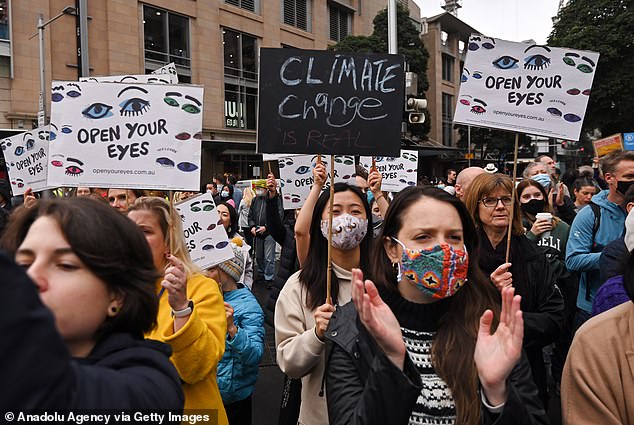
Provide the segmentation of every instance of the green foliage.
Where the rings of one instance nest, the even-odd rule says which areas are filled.
[[[397,41],[398,53],[404,56],[405,60],[409,67],[409,71],[416,73],[418,78],[418,98],[425,98],[425,92],[429,87],[427,76],[427,70],[429,54],[419,37],[419,33],[410,18],[408,10],[399,4],[397,8]],[[348,36],[329,49],[343,52],[388,53],[387,9],[383,9],[374,17],[374,33],[370,36]],[[408,131],[412,134],[425,138],[430,129],[430,120],[427,112],[427,116],[424,124],[408,125]],[[406,113],[403,120],[407,121]]]
[[[584,50],[590,50],[600,53],[588,106],[584,122],[584,131],[589,132],[597,127],[606,136],[614,133],[634,131],[634,108],[630,105],[634,84],[634,0],[571,0],[569,4],[561,10],[548,41],[548,45]]]

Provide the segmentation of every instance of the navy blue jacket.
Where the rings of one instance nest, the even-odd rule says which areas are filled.
[[[624,274],[624,263],[630,255],[624,241],[624,236],[607,244],[602,251],[599,260],[600,284],[604,284],[609,279],[615,276]]]

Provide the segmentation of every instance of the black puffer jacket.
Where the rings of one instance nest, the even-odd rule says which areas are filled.
[[[409,356],[405,357],[404,371],[400,370],[385,356],[372,337],[358,319],[353,303],[337,308],[330,321],[326,335],[327,341],[326,355],[327,361],[325,381],[326,385],[330,425],[408,424],[411,413],[421,393],[422,384],[420,375]],[[500,414],[493,414],[482,404],[482,424],[536,425],[549,423],[538,396],[537,390],[530,376],[530,369],[525,355],[512,371],[508,383],[509,396]]]
[[[21,409],[103,409],[140,410],[161,408],[181,414],[184,403],[184,397],[178,373],[169,361],[170,347],[160,342],[138,339],[129,334],[109,334],[101,338],[86,358],[72,359],[63,340],[57,332],[52,314],[41,302],[36,287],[20,267],[0,252],[0,283],[5,304],[0,311],[0,329],[3,339],[0,349],[0,374],[7,385],[0,386],[0,410]]]
[[[295,223],[294,210],[290,210],[285,212],[284,222],[280,218],[279,213],[280,196],[266,199],[266,226],[269,232],[276,242],[282,246],[279,267],[273,281],[273,286],[266,304],[265,320],[269,325],[274,326],[274,315],[276,302],[280,292],[284,286],[289,277],[299,269],[297,257],[294,228]]]

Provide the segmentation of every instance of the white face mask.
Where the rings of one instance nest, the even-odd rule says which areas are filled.
[[[367,219],[361,219],[346,213],[333,218],[332,229],[332,246],[339,249],[347,249],[345,250],[356,248],[361,242],[367,233],[368,221]],[[323,219],[321,222],[321,228],[322,234],[327,240],[328,236],[328,219]]]

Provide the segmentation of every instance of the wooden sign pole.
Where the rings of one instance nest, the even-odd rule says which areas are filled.
[[[328,227],[328,247],[327,270],[326,295],[326,303],[332,305],[331,289],[332,259],[332,223],[333,219],[334,197],[334,155],[331,155],[330,176],[331,174],[330,183],[329,212],[328,217],[329,224]]]
[[[516,199],[516,181],[517,171],[518,153],[518,149],[519,133],[515,133],[514,156],[514,162],[513,169],[512,186],[511,209],[510,211],[508,228],[507,235],[507,241],[505,262],[508,263],[509,262],[510,252],[511,238],[513,226],[514,214],[514,210]]]

